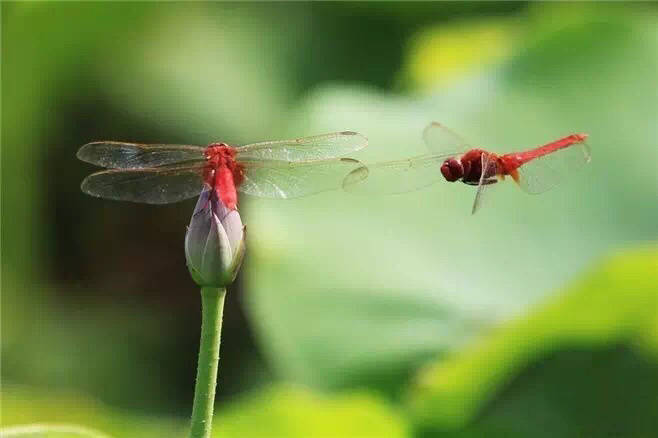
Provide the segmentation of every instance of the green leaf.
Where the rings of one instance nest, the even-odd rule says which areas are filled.
[[[169,419],[139,416],[110,408],[93,399],[75,392],[35,390],[24,387],[10,386],[5,385],[3,389],[1,411],[3,432],[28,432],[33,431],[37,434],[18,435],[14,436],[43,437],[95,437],[107,437],[156,438],[168,436],[182,436],[187,429],[187,423]]]
[[[589,132],[593,162],[547,193],[530,197],[507,180],[488,191],[484,206],[474,217],[469,214],[474,195],[473,187],[441,181],[426,189],[397,196],[355,196],[339,191],[287,202],[244,199],[243,210],[250,232],[249,253],[244,273],[248,311],[263,347],[282,378],[319,387],[353,386],[365,381],[383,389],[406,384],[404,379],[425,357],[456,349],[484,327],[513,317],[545,299],[596,260],[629,243],[655,239],[658,216],[655,149],[657,104],[655,83],[656,59],[655,16],[600,12],[597,7],[548,9],[545,21],[535,30],[535,16],[518,18],[527,24],[525,36],[513,47],[506,62],[496,68],[489,67],[431,95],[410,98],[354,85],[328,84],[311,92],[293,120],[291,136],[349,129],[367,134],[370,146],[353,157],[368,163],[403,158],[428,153],[421,139],[422,129],[436,119],[466,137],[472,144],[503,153],[529,148],[574,132]],[[562,60],[565,24],[579,57],[571,59],[561,75],[545,73],[538,59]],[[611,27],[610,37],[580,37]],[[541,15],[541,5],[531,13]]]
[[[461,341],[479,328],[477,320],[467,325],[438,300],[421,291],[348,289],[316,290],[297,293],[295,288],[284,294],[272,293],[261,298],[261,306],[281,306],[278,311],[260,317],[266,326],[274,328],[271,337],[273,344],[264,346],[273,349],[292,379],[325,389],[358,386],[370,386],[395,394],[408,378],[409,370],[434,357],[437,353]],[[295,274],[281,269],[276,275],[285,276]],[[290,335],[283,336],[282,330]],[[299,317],[305,314],[309,319]]]
[[[0,435],[7,438],[13,437],[38,438],[78,437],[83,438],[109,438],[109,436],[97,431],[76,425],[62,424],[40,424],[38,423],[4,428],[0,429]]]
[[[303,388],[279,386],[267,389],[251,395],[229,405],[217,409],[213,424],[213,436],[242,438],[255,437],[287,437],[291,438],[322,437],[408,437],[408,428],[398,412],[378,398],[362,393],[354,393],[331,397],[316,395]]]
[[[545,397],[536,411],[565,413],[571,409],[570,418],[563,418],[562,423],[566,430],[591,430],[586,436],[611,436],[620,425],[644,424],[653,417],[658,404],[651,394],[658,390],[658,333],[656,329],[658,321],[658,248],[652,247],[615,256],[590,272],[562,293],[536,309],[529,315],[507,324],[487,337],[450,357],[440,360],[420,373],[410,393],[410,405],[418,423],[424,428],[449,430],[465,426],[479,413],[486,418],[479,420],[490,426],[505,422],[497,417],[520,418],[538,428],[523,411],[534,412],[531,407]],[[564,431],[550,429],[558,436],[572,436]],[[638,427],[636,433],[623,436],[643,436]],[[590,419],[591,409],[600,413]],[[526,401],[525,405],[518,400],[514,401],[514,396]],[[488,404],[491,408],[483,413],[483,407]],[[511,387],[501,396],[501,391],[507,387]]]
[[[398,438],[408,436],[409,428],[401,413],[381,398],[364,392],[343,394],[334,396],[319,395],[301,387],[277,386],[258,391],[217,407],[213,424],[213,437],[300,437],[385,437]],[[80,394],[63,392],[50,392],[46,394],[17,387],[3,388],[2,406],[3,432],[32,432],[37,433],[17,436],[42,437],[78,436],[86,437],[109,437],[151,438],[185,436],[188,426],[187,421],[139,416],[114,410]]]

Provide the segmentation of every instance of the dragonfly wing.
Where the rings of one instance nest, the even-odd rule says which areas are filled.
[[[347,154],[364,148],[368,142],[367,138],[357,132],[345,131],[322,135],[295,139],[291,140],[271,141],[247,145],[236,148],[237,160],[268,160],[296,162],[321,160],[343,156]]]
[[[346,191],[365,194],[398,194],[412,191],[426,187],[442,179],[440,168],[446,157],[445,155],[425,155],[414,158],[373,164],[359,167],[348,174],[343,182],[343,186]]]
[[[472,214],[476,213],[482,205],[485,191],[493,184],[497,182],[497,165],[495,160],[493,160],[489,154],[483,153],[481,156],[481,168],[482,170],[478,184],[476,193],[472,208]]]
[[[466,151],[467,150],[472,148],[464,139],[443,125],[437,122],[432,122],[423,130],[423,139],[428,148],[434,153],[445,155],[457,155]]]
[[[294,198],[339,188],[346,174],[363,165],[359,161],[349,158],[339,158],[337,159],[294,163],[286,161],[265,160],[261,161],[243,162],[244,168],[244,179],[237,190],[250,195],[261,197],[280,199]]]
[[[203,167],[199,166],[174,166],[163,168],[114,170],[108,170],[95,173],[85,178],[81,185],[82,191],[92,196],[116,200],[155,204],[163,204],[181,201],[198,195],[204,186],[200,174]]]
[[[532,160],[521,166],[518,170],[519,175],[518,182],[520,187],[529,194],[537,194],[542,193],[554,187],[571,174],[579,170],[592,159],[589,147],[586,143],[579,143]]]
[[[108,141],[87,143],[77,151],[77,158],[83,161],[106,168],[125,169],[155,167],[196,160],[203,160],[205,148],[197,146],[185,145],[144,144]]]

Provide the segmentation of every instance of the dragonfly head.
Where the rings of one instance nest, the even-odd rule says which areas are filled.
[[[465,172],[464,167],[459,159],[453,157],[445,160],[442,165],[440,169],[442,174],[446,180],[450,182],[454,182],[458,180],[464,176]]]

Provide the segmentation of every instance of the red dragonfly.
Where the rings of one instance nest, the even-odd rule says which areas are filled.
[[[462,138],[437,122],[433,122],[424,131],[423,136],[426,144],[433,153],[417,157],[363,166],[352,171],[343,182],[343,187],[349,191],[363,191],[395,194],[407,192],[431,185],[442,178],[450,182],[460,181],[466,184],[478,186],[472,209],[473,215],[481,205],[482,196],[486,188],[509,176],[525,191],[532,194],[541,193],[555,186],[566,176],[591,160],[590,149],[585,142],[588,134],[573,134],[539,147],[521,152],[510,153],[502,155],[469,146]]]
[[[268,198],[293,198],[338,188],[347,173],[363,164],[351,158],[337,158],[367,146],[367,138],[355,132],[346,131],[290,140],[261,142],[237,147],[222,143],[213,143],[205,147],[190,145],[144,144],[109,141],[87,143],[76,154],[80,160],[109,169],[92,174],[83,180],[81,187],[84,192],[93,196],[111,199],[154,204],[163,204],[181,201],[198,195],[205,186],[216,191],[218,196],[228,208],[235,209],[238,202],[237,192]]]

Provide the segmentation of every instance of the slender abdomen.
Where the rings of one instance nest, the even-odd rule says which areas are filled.
[[[215,172],[215,189],[222,202],[230,209],[235,209],[237,205],[237,192],[232,171],[226,166],[220,166]]]
[[[589,135],[586,134],[573,134],[558,140],[531,150],[523,152],[507,154],[503,155],[501,158],[504,163],[505,173],[509,174],[524,164],[530,161],[541,157],[578,143],[583,143]]]

